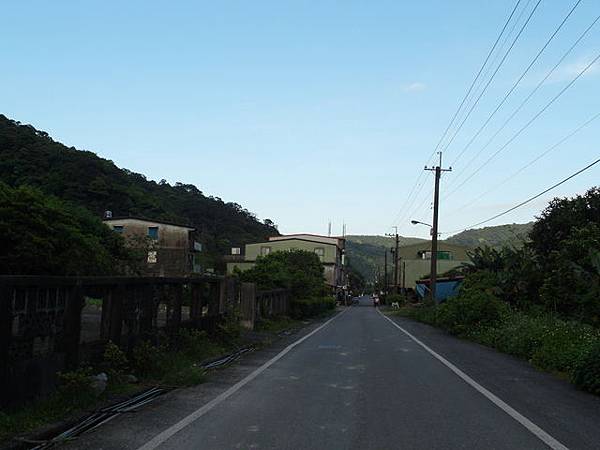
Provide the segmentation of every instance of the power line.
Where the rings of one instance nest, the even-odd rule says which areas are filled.
[[[475,161],[499,134],[499,133],[505,129],[508,124],[520,111],[524,106],[544,84],[574,49],[584,38],[600,19],[600,14],[594,20],[583,32],[570,47],[561,57],[555,65],[548,71],[544,77],[536,86],[532,91],[519,105],[473,157],[472,157],[458,174],[458,175],[454,180],[460,179],[473,162]],[[454,190],[445,196],[446,197],[454,192]]]
[[[455,192],[459,189],[471,179],[494,158],[509,145],[538,118],[563,94],[592,66],[600,59],[600,52],[587,66],[578,73],[576,77],[572,80],[557,94],[537,113],[522,127],[502,146],[494,153],[469,176],[459,185],[445,196],[447,197]]]
[[[536,162],[558,147],[576,134],[591,123],[600,117],[600,113],[597,113],[574,130],[562,138],[539,155],[505,179],[491,188],[487,190],[473,200],[465,204],[456,210],[456,212],[463,211],[466,207],[470,206],[491,192],[492,192],[509,181],[514,178],[525,170],[530,167]]]
[[[433,157],[453,124],[466,101],[470,95],[476,83],[503,35],[522,0],[517,0],[514,6],[504,24],[492,47],[488,53],[483,63],[477,73],[474,79],[445,130],[428,159],[426,165],[430,163]],[[420,172],[405,201],[400,209],[400,211],[394,220],[395,223],[399,223],[406,206],[407,205],[421,178],[424,172]]]
[[[600,162],[600,158],[590,164],[574,173],[564,179],[541,192],[516,205],[509,209],[497,214],[490,218],[482,221],[460,230],[456,230],[444,233],[445,234],[456,233],[477,227],[481,225],[489,222],[509,213],[522,206],[536,199],[566,182],[580,174],[586,171],[595,165]]]
[[[501,101],[491,113],[483,124],[463,149],[457,156],[452,163],[453,166],[468,149],[489,123],[495,115],[504,104],[520,83],[545,50],[562,28],[572,14],[579,5],[582,0],[577,0],[566,16],[554,31],[523,72],[505,95]]]
[[[446,151],[462,128],[464,124],[471,114],[474,109],[477,105],[496,75],[499,70],[512,50],[519,38],[530,21],[533,15],[537,9],[542,0],[538,0],[534,7],[527,18],[527,19],[520,29],[518,33],[514,39],[495,70],[474,103],[469,110],[467,114],[463,119],[451,138],[449,142],[444,146],[444,151]]]

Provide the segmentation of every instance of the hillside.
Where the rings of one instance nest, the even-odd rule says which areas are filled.
[[[367,281],[373,281],[378,267],[383,268],[384,264],[384,250],[394,247],[394,238],[380,235],[348,235],[347,240],[347,251],[349,260],[353,267],[364,276]],[[467,230],[450,237],[444,242],[472,247],[483,245],[499,248],[506,245],[520,247],[525,241],[529,232],[533,226],[533,222],[524,224],[511,224]],[[412,237],[400,237],[400,246],[409,245],[425,241],[424,239]],[[388,262],[391,268],[391,257],[388,253]]]
[[[163,180],[158,183],[148,179],[143,175],[119,168],[112,161],[104,159],[91,152],[69,148],[51,138],[48,134],[0,115],[0,180],[13,187],[28,185],[77,205],[83,206],[100,218],[104,211],[111,210],[115,216],[134,215],[189,224],[196,227],[208,253],[214,256],[226,253],[231,246],[236,246],[279,234],[269,219],[262,223],[251,213],[236,203],[227,203],[217,197],[205,196],[195,185],[179,183],[172,185]]]
[[[498,248],[505,246],[514,246],[519,247],[527,240],[527,236],[533,226],[533,222],[522,224],[510,224],[486,227],[478,229],[470,229],[449,237],[446,242],[472,247],[483,246],[487,245],[491,247]]]
[[[386,247],[388,250],[395,245],[395,239],[391,237],[376,235],[347,235],[347,251],[349,262],[367,281],[371,281],[375,278],[377,267],[383,268],[384,264],[384,254]],[[400,236],[400,246],[409,245],[425,241],[423,239],[412,237],[404,237]],[[391,257],[388,252],[388,261],[391,272]]]

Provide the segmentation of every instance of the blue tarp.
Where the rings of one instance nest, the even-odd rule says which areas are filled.
[[[462,280],[445,280],[443,281],[438,281],[436,284],[436,300],[440,303],[444,301],[448,298],[453,296],[457,294],[459,290]],[[423,299],[429,292],[429,288],[426,284],[422,283],[417,283],[416,288],[417,294]]]

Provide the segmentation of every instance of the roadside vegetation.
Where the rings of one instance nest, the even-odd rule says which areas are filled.
[[[464,268],[465,278],[459,294],[439,306],[406,307],[399,313],[442,328],[455,335],[470,339],[527,360],[538,368],[557,373],[568,379],[581,389],[600,395],[600,189],[594,187],[585,194],[569,199],[554,199],[533,225],[526,244],[520,248],[505,248],[498,250],[487,247],[475,249],[472,253],[472,265]]]
[[[291,250],[282,252],[276,252],[258,258],[255,266],[249,270],[239,273],[241,280],[256,283],[259,290],[268,290],[280,288],[289,289],[291,297],[291,318],[296,319],[304,319],[316,316],[334,310],[336,302],[332,296],[327,294],[327,290],[324,281],[324,267],[315,253],[302,250]]]

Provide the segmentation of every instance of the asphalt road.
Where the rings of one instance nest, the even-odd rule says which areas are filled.
[[[142,425],[139,418],[128,418],[130,424],[114,424],[100,440],[84,439],[79,448],[208,449],[539,449],[550,448],[538,434],[549,437],[554,448],[600,448],[600,402],[598,398],[576,391],[566,383],[550,375],[537,372],[525,363],[471,343],[458,340],[429,327],[398,319],[402,327],[470,376],[478,386],[498,397],[508,409],[526,420],[526,426],[464,379],[379,313],[375,308],[366,306],[349,308],[282,355],[271,354],[279,359],[256,375],[262,361],[242,374],[246,377],[227,391],[222,389],[208,400],[181,402],[184,413],[178,413],[173,403],[155,407],[154,416],[162,414],[163,420]],[[127,433],[127,428],[133,434],[119,438],[119,433]],[[368,298],[360,301],[370,305]]]

